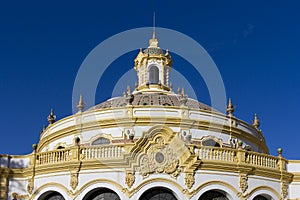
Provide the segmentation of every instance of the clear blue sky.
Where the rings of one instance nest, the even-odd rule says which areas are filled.
[[[0,154],[26,154],[32,151],[31,145],[39,141],[39,134],[43,124],[47,124],[46,118],[49,112],[50,108],[54,108],[58,119],[72,114],[72,90],[77,71],[87,54],[102,41],[119,32],[134,28],[152,26],[152,13],[156,11],[157,26],[173,29],[184,33],[198,41],[210,54],[220,71],[225,84],[227,96],[231,96],[236,107],[235,116],[251,123],[254,113],[258,113],[262,123],[261,128],[266,138],[271,154],[276,154],[277,147],[282,147],[284,157],[292,159],[300,159],[298,152],[300,136],[299,125],[300,103],[300,81],[299,76],[300,70],[299,51],[300,39],[300,4],[296,1],[189,1],[185,3],[181,1],[87,1],[78,3],[73,1],[49,1],[45,3],[40,1],[7,1],[0,4],[0,103],[1,107],[0,116],[0,131],[1,137]],[[100,102],[110,97],[112,86],[121,74],[133,66],[133,59],[137,52],[133,52],[123,56],[111,65],[98,89],[96,102]],[[174,54],[174,68],[182,73],[190,79],[193,85],[199,85],[198,91],[198,99],[206,103],[210,102],[207,90],[200,78],[194,77],[193,71],[188,69],[184,60]],[[103,82],[109,87],[103,89]],[[145,38],[145,48],[149,39]],[[115,73],[112,79],[110,73]]]

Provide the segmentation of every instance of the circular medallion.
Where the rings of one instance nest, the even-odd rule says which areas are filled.
[[[164,160],[164,156],[161,152],[157,152],[155,156],[155,160],[159,163],[162,163]]]

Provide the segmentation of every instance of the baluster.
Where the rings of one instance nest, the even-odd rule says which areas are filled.
[[[101,158],[105,157],[104,156],[104,150],[102,146],[101,148]]]

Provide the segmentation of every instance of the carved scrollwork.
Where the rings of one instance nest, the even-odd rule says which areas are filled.
[[[70,181],[70,185],[73,190],[75,190],[78,184],[78,172],[75,172],[71,173]]]
[[[288,191],[288,185],[287,181],[282,181],[281,184],[281,193],[283,198],[285,199],[287,197]]]
[[[243,193],[247,190],[248,186],[248,181],[247,183],[248,177],[248,175],[246,174],[241,174],[239,175],[240,181],[239,182],[240,188]]]
[[[189,190],[190,189],[191,189],[195,182],[195,180],[194,173],[186,173],[185,178],[185,184]]]
[[[28,194],[32,194],[34,187],[34,177],[30,177],[28,180],[27,191],[30,193]]]
[[[179,174],[181,170],[179,168],[179,161],[178,157],[174,152],[172,148],[168,145],[165,145],[164,139],[161,137],[157,137],[154,145],[153,143],[145,154],[141,156],[139,161],[140,165],[136,170],[142,174],[142,176],[146,177],[150,174],[155,173],[166,173],[171,175],[176,178]]]
[[[135,181],[135,177],[134,172],[126,172],[125,181],[126,185],[130,188],[131,188]]]

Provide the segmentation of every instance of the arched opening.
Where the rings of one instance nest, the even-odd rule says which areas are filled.
[[[84,200],[121,200],[119,196],[113,191],[107,188],[96,188],[87,193],[83,199]]]
[[[55,191],[49,191],[41,195],[38,199],[39,200],[65,200],[63,196],[59,193]]]
[[[226,196],[226,195],[223,191],[217,190],[212,190],[208,191],[204,193],[200,196],[199,200],[229,200]]]
[[[177,200],[177,199],[174,195],[172,191],[166,188],[158,187],[147,190],[139,199],[140,200]]]
[[[110,144],[110,140],[106,138],[102,137],[99,137],[99,138],[93,141],[92,144],[93,145],[105,145]]]
[[[220,144],[219,143],[212,139],[206,139],[208,140],[204,140],[202,143],[203,146],[209,146],[216,147],[220,147]]]
[[[149,83],[152,84],[158,84],[159,80],[159,68],[156,66],[150,66],[149,71]]]
[[[253,200],[271,200],[271,197],[268,195],[264,195],[266,194],[262,195],[258,195],[253,198]]]

